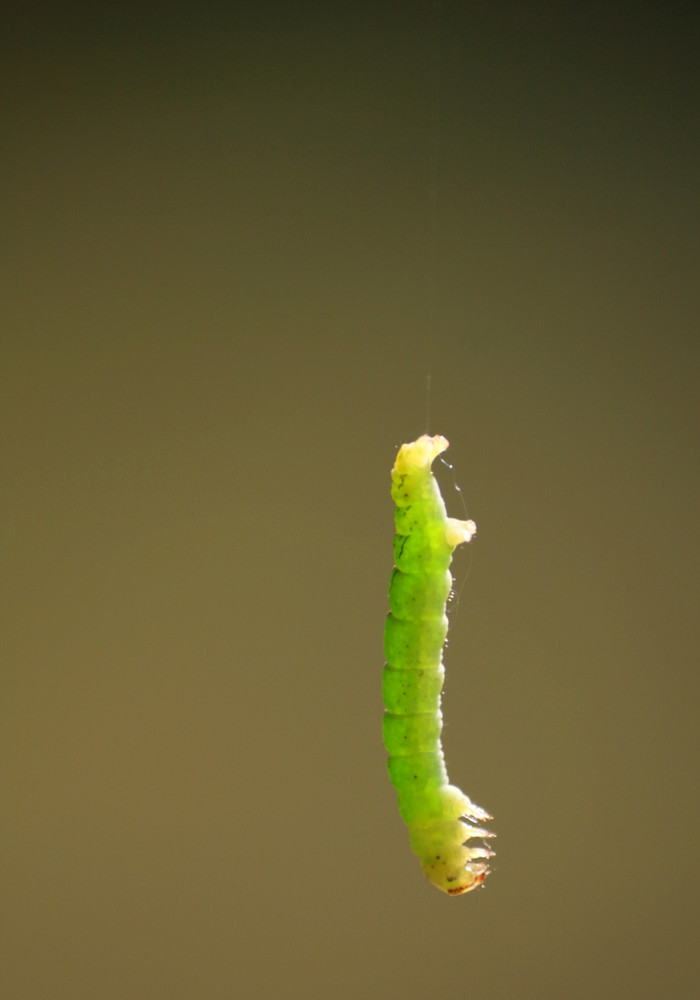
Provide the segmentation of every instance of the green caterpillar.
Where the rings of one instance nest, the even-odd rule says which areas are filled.
[[[383,673],[383,741],[388,754],[389,777],[397,792],[400,813],[410,830],[410,846],[421,862],[424,873],[435,886],[451,895],[460,895],[481,885],[489,872],[487,860],[494,853],[483,846],[468,846],[467,842],[494,836],[490,832],[469,822],[492,818],[448,780],[441,743],[442,717],[440,704],[444,673],[442,654],[448,628],[446,605],[453,581],[450,568],[453,552],[458,544],[469,541],[477,529],[473,521],[461,521],[447,517],[444,501],[431,470],[433,460],[450,446],[444,437],[424,435],[400,448],[392,472],[392,497],[395,503],[394,569],[390,581],[390,610],[385,623],[385,665]]]

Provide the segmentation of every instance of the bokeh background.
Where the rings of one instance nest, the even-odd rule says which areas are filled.
[[[1,995],[8,1000],[355,998],[694,998],[698,996],[698,868],[699,256],[697,16],[693,6],[526,3],[246,3],[29,5],[5,14],[1,33],[2,647]],[[380,675],[393,528],[388,476],[397,445],[426,431],[426,375],[431,374],[429,429],[452,441],[442,482],[450,512],[463,516],[454,476],[480,533],[456,566],[462,594],[453,611],[447,661],[445,746],[451,778],[494,815],[496,870],[482,891],[450,900],[422,878],[387,779],[381,736]]]

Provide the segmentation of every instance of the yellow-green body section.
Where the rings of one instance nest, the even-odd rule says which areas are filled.
[[[452,584],[450,566],[456,545],[470,540],[476,529],[475,523],[448,518],[439,487],[431,471],[432,461],[449,446],[444,437],[426,435],[400,448],[392,473],[392,495],[395,505],[394,567],[389,590],[390,611],[385,626],[385,663],[382,686],[385,711],[383,729],[390,779],[397,792],[400,814],[409,827],[411,846],[432,884],[452,895],[462,894],[482,883],[488,873],[487,860],[493,853],[482,845],[469,847],[467,841],[493,836],[487,831],[471,824],[490,817],[448,780],[441,743],[442,717],[440,704],[444,673],[442,657],[448,626],[446,607]]]

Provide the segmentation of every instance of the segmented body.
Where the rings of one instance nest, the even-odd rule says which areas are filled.
[[[425,435],[399,449],[392,473],[392,494],[395,504],[394,568],[390,585],[390,609],[385,628],[385,665],[383,675],[384,722],[383,736],[390,778],[397,792],[400,812],[410,831],[410,844],[430,882],[450,895],[460,895],[482,884],[488,873],[487,859],[494,854],[481,843],[469,847],[469,843],[494,835],[473,823],[491,818],[448,780],[441,743],[442,717],[440,705],[444,673],[442,654],[448,628],[446,605],[452,584],[451,563],[455,546],[469,541],[477,529],[473,521],[461,521],[448,517],[440,490],[431,470],[433,460],[449,446],[445,437]]]

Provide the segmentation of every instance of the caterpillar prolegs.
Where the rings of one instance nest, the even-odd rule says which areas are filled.
[[[430,469],[435,458],[449,447],[445,437],[425,435],[399,449],[392,473],[392,497],[395,503],[394,569],[390,581],[390,609],[385,628],[384,706],[383,735],[390,779],[397,792],[400,813],[409,828],[411,847],[431,883],[451,895],[460,895],[482,884],[489,871],[487,860],[494,853],[480,843],[472,847],[468,844],[494,835],[473,823],[492,818],[448,780],[441,743],[442,717],[440,704],[444,673],[442,654],[448,628],[446,605],[452,584],[451,565],[453,551],[459,544],[470,541],[477,528],[474,522],[448,518],[440,489]]]

